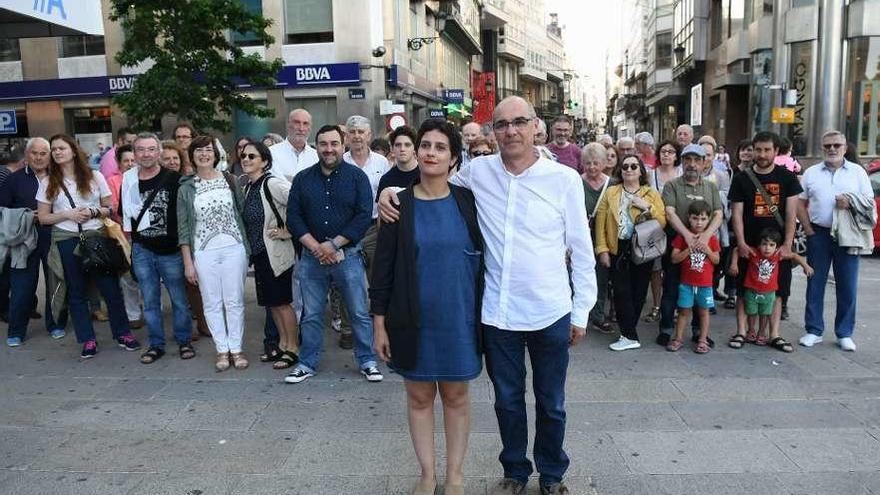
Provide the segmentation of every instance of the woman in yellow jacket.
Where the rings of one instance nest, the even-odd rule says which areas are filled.
[[[666,224],[665,208],[660,194],[649,186],[646,169],[641,159],[636,156],[625,156],[613,173],[618,183],[608,188],[598,207],[596,221],[596,251],[600,263],[609,268],[614,291],[614,301],[621,338],[610,345],[610,349],[617,351],[640,348],[636,329],[647,294],[653,263],[634,264],[631,260],[631,241],[635,225],[648,220],[657,219],[663,228]]]

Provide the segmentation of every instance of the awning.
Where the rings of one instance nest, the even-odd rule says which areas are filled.
[[[5,38],[18,38],[49,37],[86,34],[104,36],[103,17],[100,0],[0,0],[0,30]]]

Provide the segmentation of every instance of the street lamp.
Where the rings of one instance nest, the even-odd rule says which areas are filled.
[[[420,50],[424,44],[430,44],[434,43],[434,40],[439,38],[439,35],[434,37],[421,37],[411,38],[407,39],[407,46],[409,50],[416,51]]]

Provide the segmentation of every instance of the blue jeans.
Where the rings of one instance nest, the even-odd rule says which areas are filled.
[[[487,371],[493,383],[495,395],[495,410],[499,425],[503,448],[499,458],[504,470],[504,476],[525,483],[532,472],[532,466],[526,455],[528,440],[528,430],[525,398],[526,384],[525,350],[528,349],[533,373],[533,385],[536,402],[536,432],[533,451],[535,466],[540,475],[540,482],[542,486],[561,481],[569,465],[569,458],[563,449],[566,421],[566,415],[564,407],[566,374],[569,357],[570,314],[566,315],[548,327],[537,331],[511,331],[484,325],[484,342]]]
[[[295,274],[300,285],[304,307],[301,328],[300,367],[313,372],[317,370],[323,346],[324,316],[331,280],[340,291],[351,319],[354,341],[354,355],[361,369],[376,365],[376,358],[372,350],[373,332],[372,320],[368,311],[367,280],[360,247],[344,248],[345,260],[335,265],[322,265],[309,251],[304,250],[295,270]]]
[[[89,276],[84,271],[79,257],[73,253],[80,239],[75,238],[56,242],[61,258],[68,297],[68,308],[78,342],[83,343],[96,338],[92,323],[87,294],[88,280],[92,279],[106,303],[109,314],[109,321],[113,338],[117,339],[131,333],[128,322],[121,290],[119,286],[118,277],[110,275],[99,275]]]
[[[815,271],[814,276],[808,279],[806,295],[805,326],[807,332],[819,336],[823,334],[825,327],[823,314],[825,290],[829,271],[832,266],[834,267],[836,300],[835,335],[839,338],[851,337],[854,329],[857,294],[859,256],[847,254],[847,248],[838,246],[831,236],[830,229],[813,225],[815,234],[807,237],[807,254],[808,262]]]
[[[14,337],[25,338],[33,301],[38,285],[39,269],[42,262],[44,279],[48,281],[50,271],[47,261],[50,240],[41,238],[37,248],[28,256],[26,268],[20,269],[10,269],[9,275],[11,286],[8,337]],[[50,285],[47,281],[45,285],[45,297],[44,320],[47,333],[66,326],[67,314],[62,314],[59,322],[55,322],[52,314],[50,302]]]
[[[172,305],[173,331],[178,345],[189,344],[192,331],[191,317],[187,304],[184,272],[182,258],[180,253],[161,255],[155,253],[137,243],[132,243],[132,267],[143,295],[144,305],[144,319],[148,329],[150,347],[164,348],[166,342],[162,316],[160,283],[164,283]]]

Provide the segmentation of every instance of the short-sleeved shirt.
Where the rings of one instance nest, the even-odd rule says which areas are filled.
[[[560,146],[553,142],[545,146],[556,156],[556,161],[562,164],[566,165],[575,170],[579,173],[583,173],[583,168],[580,161],[581,155],[581,149],[576,144],[570,143],[563,147]]]
[[[709,181],[701,180],[694,185],[687,184],[682,176],[669,181],[664,185],[662,195],[663,202],[665,206],[675,208],[676,214],[686,227],[690,228],[687,212],[690,205],[693,201],[699,200],[703,200],[707,202],[713,212],[722,210],[723,206],[717,185]],[[670,222],[667,222],[667,231],[674,232]]]
[[[713,287],[713,280],[714,266],[709,259],[707,253],[692,251],[688,257],[681,262],[681,272],[680,282],[694,287]],[[681,235],[677,235],[674,239],[672,245],[676,249],[686,249],[688,246],[686,241]],[[716,236],[711,236],[708,246],[711,251],[716,252],[720,252],[720,244]]]
[[[93,171],[89,194],[81,195],[74,179],[65,177],[64,184],[71,196],[76,207],[97,208],[101,207],[101,198],[110,197],[111,192],[103,175]],[[53,213],[61,213],[73,209],[65,193],[59,189],[55,198],[50,200],[46,195],[49,177],[41,180],[36,195],[36,199],[39,203],[43,203],[51,205]],[[54,225],[59,229],[71,232],[78,232],[78,226],[73,220],[64,220]],[[101,219],[90,219],[81,225],[84,230],[98,230],[102,225]]]
[[[752,182],[746,172],[734,176],[729,195],[730,203],[743,203],[743,225],[745,240],[749,246],[757,246],[760,242],[760,232],[766,228],[773,228],[779,230],[784,236],[784,229],[776,220],[770,205],[766,204],[763,197]],[[802,189],[797,177],[792,173],[783,167],[774,167],[769,174],[754,174],[757,178],[769,195],[772,205],[777,207],[780,217],[784,223],[786,216],[786,199],[801,193]]]
[[[376,201],[385,187],[399,187],[408,188],[414,182],[420,178],[420,169],[417,167],[409,171],[403,171],[396,166],[395,166],[383,175],[382,176],[379,182],[376,197]]]
[[[765,257],[757,252],[751,255],[748,260],[748,266],[744,283],[744,287],[761,293],[776,292],[779,287],[778,281],[780,260],[780,254],[778,251],[769,257]]]
[[[156,254],[165,255],[173,254],[179,252],[177,221],[177,197],[180,175],[176,172],[162,168],[155,177],[145,180],[139,180],[139,192],[142,203],[145,203],[155,189],[160,188],[154,197],[145,215],[150,219],[150,225],[142,230],[132,229],[132,241],[140,244]]]

